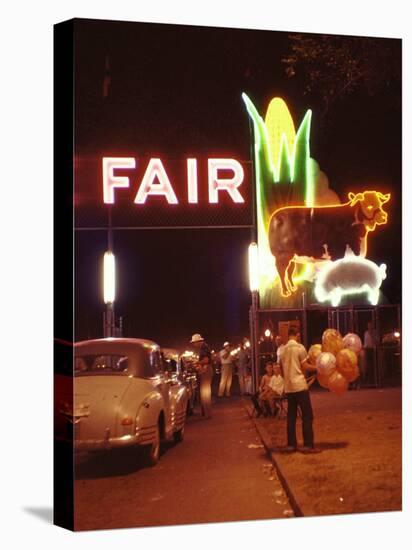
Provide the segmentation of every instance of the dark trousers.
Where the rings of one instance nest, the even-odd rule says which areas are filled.
[[[288,403],[287,426],[287,434],[288,446],[297,447],[296,430],[296,425],[298,406],[302,416],[302,428],[304,443],[304,447],[313,447],[314,440],[313,433],[313,413],[311,404],[310,395],[308,390],[297,392],[287,393]]]
[[[253,404],[255,410],[259,415],[263,414],[263,412],[262,408],[261,408],[258,400],[259,392],[256,392],[255,394],[251,396],[251,400]]]

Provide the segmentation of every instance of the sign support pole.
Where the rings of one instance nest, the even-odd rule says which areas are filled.
[[[256,392],[259,384],[259,370],[258,341],[257,313],[258,305],[258,291],[252,291],[252,303],[250,311],[251,344],[252,350],[251,359],[252,357],[252,390],[254,394]]]

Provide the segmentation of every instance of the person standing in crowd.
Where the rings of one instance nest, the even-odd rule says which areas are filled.
[[[202,415],[205,419],[211,419],[211,386],[213,374],[211,350],[200,334],[194,334],[192,337],[191,342],[195,347],[199,349],[199,356],[197,368],[199,378],[201,411]]]
[[[233,371],[233,367],[231,353],[231,347],[229,342],[224,342],[223,348],[220,352],[221,366],[221,378],[218,393],[218,397],[222,397],[226,393],[226,397],[230,397],[230,392],[231,388]]]
[[[246,391],[246,379],[250,358],[248,351],[247,344],[248,340],[245,338],[243,338],[238,355],[237,369],[239,384],[240,395],[245,395]]]
[[[251,369],[249,366],[247,369],[247,372],[245,376],[245,394],[247,395],[251,395],[252,393],[252,380]]]
[[[367,329],[364,333],[363,368],[363,377],[366,383],[369,384],[375,382],[376,375],[375,374],[375,357],[376,337],[376,333],[373,324],[370,320],[367,324]]]
[[[276,352],[277,359],[277,363],[280,363],[280,356],[281,352],[284,347],[284,345],[282,342],[282,337],[279,335],[278,334],[275,338]]]
[[[300,450],[305,453],[314,453],[320,451],[314,447],[313,420],[313,414],[308,385],[304,373],[306,370],[311,371],[316,371],[316,367],[311,365],[307,360],[307,353],[305,348],[299,341],[300,334],[296,327],[290,326],[288,333],[288,342],[281,351],[280,356],[280,363],[283,375],[285,392],[288,399],[287,428],[287,446],[284,450],[289,452],[293,452],[297,450],[296,426],[298,406],[301,412],[304,447]]]

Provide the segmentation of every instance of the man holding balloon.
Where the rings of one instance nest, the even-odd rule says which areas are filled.
[[[287,439],[287,446],[284,451],[292,452],[297,450],[296,428],[297,412],[298,406],[301,411],[304,447],[299,450],[305,453],[315,453],[320,451],[314,447],[313,426],[313,415],[308,384],[304,372],[315,372],[319,384],[339,396],[346,392],[350,383],[355,381],[359,376],[358,357],[362,347],[362,343],[358,335],[349,332],[343,339],[338,330],[327,328],[322,335],[322,344],[313,344],[307,353],[303,345],[299,343],[299,332],[297,328],[289,327],[289,341],[283,348],[280,355],[280,363],[282,368],[285,386],[285,392],[288,398]]]
[[[288,341],[281,351],[280,356],[280,362],[283,374],[285,391],[288,399],[287,430],[287,446],[283,451],[290,452],[295,452],[297,449],[296,426],[298,406],[302,416],[302,426],[304,445],[300,450],[305,453],[315,453],[320,451],[314,447],[313,422],[313,414],[310,397],[308,383],[305,377],[305,371],[317,372],[317,367],[308,361],[308,355],[304,346],[299,341],[299,332],[296,327],[290,326],[288,333]]]

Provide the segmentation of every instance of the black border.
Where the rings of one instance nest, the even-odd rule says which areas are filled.
[[[74,127],[73,109],[74,99],[74,21],[70,20],[54,25],[54,57],[53,61],[54,79],[54,165],[53,173],[54,181],[54,306],[54,393],[56,397],[57,347],[62,345],[67,358],[73,365],[74,311],[73,279],[74,267],[73,246],[74,242],[73,219],[73,185]],[[53,454],[54,472],[53,498],[54,506],[53,523],[67,529],[74,530],[74,460],[73,445],[61,445],[55,441]],[[73,377],[67,377],[69,388],[73,396]]]

